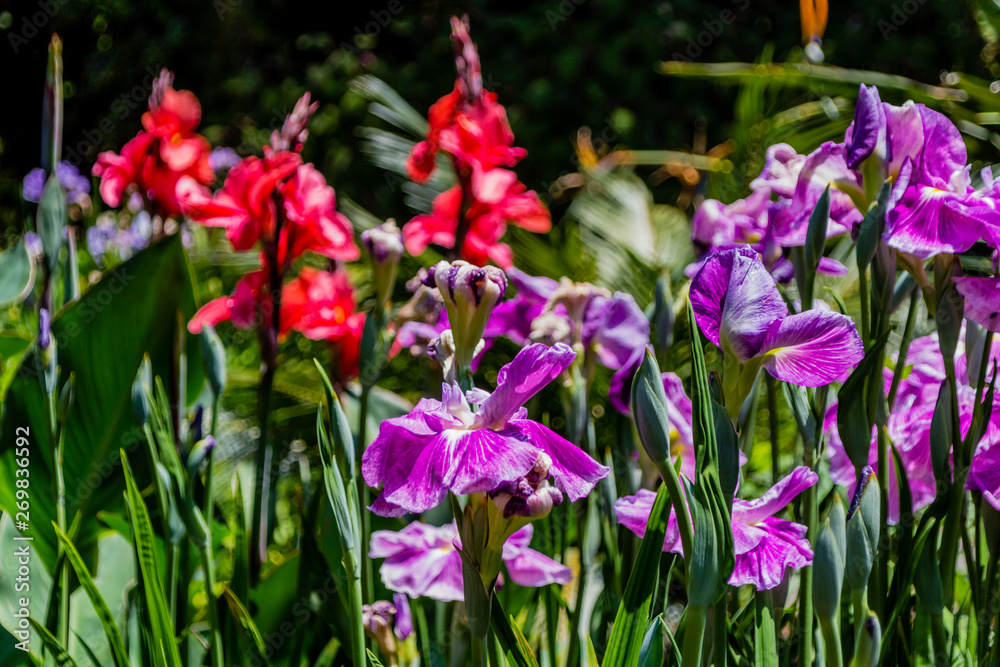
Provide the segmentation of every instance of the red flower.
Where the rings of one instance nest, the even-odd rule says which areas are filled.
[[[360,344],[365,315],[356,311],[353,290],[345,271],[330,272],[304,267],[295,279],[286,284],[283,290],[279,324],[283,335],[293,328],[312,340],[328,340],[331,345],[331,351],[337,359],[341,379],[356,376]]]
[[[509,246],[499,242],[505,232],[507,222],[537,233],[545,233],[551,229],[550,214],[533,191],[527,191],[524,185],[514,180],[495,204],[473,200],[465,216],[468,225],[462,249],[462,257],[471,263],[482,265],[490,261],[504,268],[511,267],[513,260]],[[453,248],[456,241],[455,237],[462,198],[462,187],[457,185],[435,197],[431,213],[417,216],[403,226],[404,243],[409,254],[417,256],[430,244]]]
[[[173,77],[165,69],[154,84],[154,92],[150,99],[150,110],[142,116],[143,129],[123,147],[120,155],[110,151],[101,153],[91,173],[102,178],[100,191],[107,204],[113,207],[119,206],[126,189],[134,183],[150,199],[155,200],[165,215],[174,215],[182,212],[176,192],[178,182],[186,176],[203,185],[211,184],[215,178],[208,160],[211,147],[207,140],[195,132],[201,117],[200,103],[191,91],[175,91],[169,84]]]
[[[299,167],[291,179],[278,188],[284,199],[284,210],[286,221],[281,233],[281,247],[278,256],[294,258],[309,250],[331,258],[349,261],[360,258],[360,251],[354,241],[352,223],[336,210],[335,190],[328,185],[323,175],[309,163]]]
[[[190,179],[182,181],[177,189],[184,213],[191,218],[209,227],[223,227],[234,248],[241,251],[250,250],[259,239],[272,239],[276,225],[276,208],[274,194],[279,184],[293,174],[302,162],[299,154],[288,151],[269,153],[263,159],[252,156],[244,159],[230,170],[223,187],[213,197],[208,190]]]
[[[483,264],[489,259],[501,266],[512,265],[511,248],[499,242],[508,222],[536,232],[548,232],[552,226],[549,214],[536,195],[524,188],[510,168],[527,155],[524,149],[513,146],[514,138],[503,106],[497,103],[497,96],[483,89],[477,48],[469,36],[467,19],[452,18],[452,38],[455,43],[457,78],[454,90],[430,107],[427,138],[414,146],[406,162],[407,175],[416,182],[425,182],[433,174],[436,153],[443,151],[452,157],[460,184],[435,198],[432,213],[415,217],[402,228],[407,249],[412,254],[419,254],[431,243],[449,248],[454,246],[460,223],[466,231],[460,255],[469,262]],[[461,211],[463,199],[467,202],[468,211]]]
[[[266,297],[267,273],[265,269],[260,269],[243,276],[238,282],[232,295],[219,297],[205,304],[188,323],[188,330],[193,334],[199,334],[205,324],[214,326],[223,321],[231,321],[239,328],[256,328],[261,313],[269,313],[271,308],[260,308]]]

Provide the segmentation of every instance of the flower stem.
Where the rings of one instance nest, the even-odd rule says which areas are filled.
[[[688,604],[682,655],[682,667],[700,667],[702,660],[702,654],[707,617],[707,608]]]
[[[902,339],[900,345],[888,399],[889,412],[893,408],[906,363],[909,348],[912,338],[921,292],[919,287],[912,292]]]
[[[358,497],[362,499],[362,508],[367,508],[371,504],[370,490],[361,473],[361,464],[364,452],[367,446],[367,423],[369,404],[369,396],[371,388],[367,383],[363,383],[360,396],[358,439],[355,445],[355,453],[356,469],[355,474]],[[374,601],[373,573],[372,562],[369,558],[361,558],[363,600],[370,602]],[[370,541],[371,527],[370,513],[362,509],[361,514],[362,545],[366,548]]]
[[[771,450],[772,474],[772,485],[776,484],[780,478],[779,460],[780,454],[778,428],[777,400],[777,381],[768,373],[764,373],[767,393],[767,401],[769,417],[769,431]]]
[[[209,524],[209,531],[207,543],[201,547],[202,565],[205,571],[206,593],[210,627],[212,636],[211,647],[212,663],[213,667],[224,667],[223,642],[215,592],[215,570],[214,557],[212,548],[211,529]]]
[[[843,667],[843,651],[840,636],[838,616],[834,615],[829,617],[819,617],[819,624],[823,639],[825,658],[827,667]]]
[[[869,310],[869,300],[870,300],[868,283],[867,268],[859,271],[859,289],[861,320],[861,329],[862,341],[867,348],[869,340],[869,319],[870,315]]]
[[[944,527],[941,550],[940,567],[942,581],[944,605],[950,610],[954,600],[954,581],[955,569],[962,517],[964,513],[965,483],[968,470],[965,460],[965,452],[961,442],[961,432],[957,400],[957,385],[954,359],[945,354],[944,361],[947,380],[951,387],[952,432],[954,441],[953,454],[953,481],[948,491],[950,495],[947,515],[943,523]]]
[[[472,667],[488,667],[487,635],[480,636],[472,635],[471,639],[472,659]]]
[[[350,641],[352,660],[355,667],[368,665],[365,655],[365,642],[364,627],[360,620],[362,616],[362,582],[360,577],[356,576],[357,569],[356,555],[353,550],[349,549],[344,552],[343,559],[348,581],[347,594],[350,608],[349,613],[352,620],[350,624],[353,631],[353,635]]]
[[[714,645],[714,659],[713,663],[715,667],[726,667],[728,662],[728,645],[727,610],[728,594],[715,604],[713,609],[714,615],[713,641]]]

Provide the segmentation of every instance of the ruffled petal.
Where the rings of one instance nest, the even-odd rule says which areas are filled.
[[[510,579],[519,585],[527,587],[539,587],[554,583],[565,585],[572,581],[572,572],[569,568],[530,548],[523,550],[511,559],[504,559]]]
[[[958,291],[964,298],[965,303],[964,310],[965,317],[981,325],[992,332],[1000,332],[1000,278],[984,277],[954,277],[954,281]]]
[[[860,361],[864,355],[863,344],[850,317],[833,311],[813,310],[791,315],[774,324],[768,331],[760,352],[765,355],[763,365],[775,378],[802,386],[821,386],[835,381]]]
[[[736,555],[734,570],[728,583],[732,586],[750,584],[760,591],[773,589],[782,582],[788,568],[798,569],[810,565],[813,558],[813,552],[806,537],[806,527],[789,521],[769,517],[751,529],[760,532],[760,539],[755,547],[744,553]]]
[[[817,474],[805,466],[799,466],[775,484],[759,498],[748,501],[738,500],[734,502],[732,513],[733,521],[749,525],[758,523],[782,510],[804,490],[816,484],[818,480]]]
[[[626,496],[618,499],[614,504],[617,521],[639,537],[643,538],[655,498],[656,493],[647,489],[640,489],[635,496]],[[680,538],[675,511],[672,507],[664,540],[663,552],[683,554],[682,544]]]
[[[570,366],[576,357],[576,353],[567,345],[559,343],[551,347],[538,343],[523,348],[510,363],[501,368],[498,374],[496,391],[481,404],[476,423],[484,427],[502,428],[507,422],[528,400]]]
[[[982,237],[991,238],[982,221],[995,213],[992,208],[973,195],[960,195],[948,190],[921,185],[913,185],[912,181],[888,215],[885,237],[890,246],[923,259],[942,253],[959,253],[967,250]]]
[[[555,481],[555,486],[565,493],[574,502],[588,495],[593,489],[597,482],[611,473],[609,468],[600,464],[579,448],[541,424],[527,419],[515,419],[510,422],[508,432],[517,432],[535,447],[549,456],[552,461],[549,471]]]

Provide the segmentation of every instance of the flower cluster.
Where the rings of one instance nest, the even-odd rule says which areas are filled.
[[[149,110],[142,116],[143,130],[123,146],[120,154],[109,151],[100,154],[92,173],[101,178],[100,192],[103,199],[111,207],[118,207],[126,193],[133,185],[142,196],[156,203],[159,212],[166,216],[176,215],[182,212],[177,190],[178,183],[184,177],[202,185],[211,185],[216,178],[209,162],[211,147],[208,141],[195,131],[201,121],[201,106],[194,94],[186,90],[177,91],[172,86],[173,74],[165,68],[154,82],[148,105]]]
[[[459,249],[462,257],[477,265],[491,261],[505,268],[514,263],[510,247],[500,241],[509,223],[537,233],[546,233],[551,227],[551,217],[535,192],[527,190],[510,168],[526,155],[526,150],[512,146],[514,138],[503,106],[497,103],[497,95],[483,88],[478,52],[469,35],[467,20],[452,18],[452,39],[455,43],[458,77],[453,91],[436,102],[429,111],[428,130],[425,139],[414,146],[406,163],[406,174],[417,183],[425,183],[436,169],[436,155],[442,152],[450,157],[458,183],[436,197],[430,213],[416,216],[402,228],[407,250],[414,255],[422,253],[430,244]]]

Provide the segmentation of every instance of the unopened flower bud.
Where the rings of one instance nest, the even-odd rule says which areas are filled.
[[[460,260],[450,263],[442,261],[428,271],[426,283],[437,287],[444,301],[454,342],[456,368],[461,372],[470,367],[475,351],[481,340],[487,323],[494,308],[504,296],[507,286],[507,275],[497,267],[479,267]]]
[[[40,350],[48,350],[51,344],[51,318],[48,310],[42,307],[39,311],[39,321],[38,344]]]
[[[525,475],[507,484],[490,494],[494,503],[506,519],[516,516],[533,520],[543,518],[549,514],[554,506],[559,505],[563,499],[562,492],[548,484],[549,470],[552,463],[551,458],[544,454],[540,454],[533,468]]]
[[[875,560],[880,534],[880,489],[871,466],[865,466],[850,507],[846,535],[846,575],[848,583],[852,590],[861,590],[866,586]]]
[[[396,614],[396,607],[388,601],[379,600],[371,604],[362,606],[362,616],[365,633],[375,641],[381,654],[388,657],[393,663],[397,648],[395,636],[393,632],[394,621]]]
[[[671,432],[665,392],[661,372],[654,356],[647,349],[643,360],[633,379],[631,409],[641,442],[651,461],[660,469],[665,465],[670,465],[671,441]]]
[[[397,266],[404,251],[402,236],[393,219],[389,219],[381,225],[364,231],[361,235],[361,242],[371,258],[376,286],[377,304],[382,305],[389,301],[394,286]]]
[[[867,619],[866,619],[858,636],[858,642],[855,648],[854,658],[851,664],[857,667],[874,667],[878,664],[881,645],[881,628],[877,616],[870,611]]]
[[[610,298],[611,294],[608,290],[596,287],[588,283],[576,283],[563,276],[560,280],[559,285],[549,298],[545,307],[546,312],[554,311],[556,307],[561,305],[565,308],[569,320],[575,324],[578,336],[583,327],[584,318],[591,301],[596,297]]]

